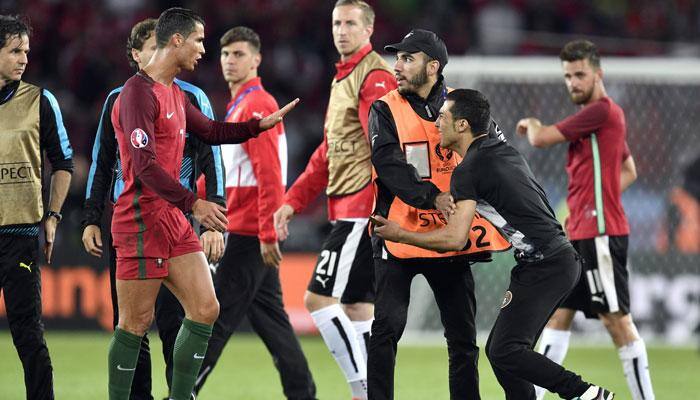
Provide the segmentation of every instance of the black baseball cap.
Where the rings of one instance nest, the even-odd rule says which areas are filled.
[[[433,32],[422,29],[413,29],[406,35],[400,43],[392,44],[385,46],[384,50],[391,53],[395,53],[402,51],[413,53],[421,51],[430,57],[439,61],[440,65],[440,72],[448,62],[448,55],[446,47],[443,41]]]

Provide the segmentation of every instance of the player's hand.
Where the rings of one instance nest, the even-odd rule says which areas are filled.
[[[56,229],[58,222],[57,218],[53,217],[48,217],[44,219],[44,229],[45,237],[44,252],[47,263],[50,264],[55,236]]]
[[[282,241],[286,240],[289,234],[288,229],[288,224],[294,214],[294,210],[293,207],[287,204],[283,204],[274,214],[273,218],[274,222],[274,226],[279,240]]]
[[[443,192],[436,196],[435,203],[435,208],[443,214],[446,219],[448,219],[454,214],[456,210],[456,206],[453,198],[450,192]]]
[[[526,136],[527,134],[529,123],[529,118],[522,118],[524,119],[520,119],[516,125],[516,133],[521,136]]]
[[[402,230],[402,228],[395,222],[389,220],[376,214],[373,218],[374,229],[374,233],[383,239],[395,242],[399,242]]]
[[[193,205],[192,210],[194,218],[207,229],[213,229],[221,232],[225,231],[228,225],[228,221],[225,214],[227,210],[222,206],[215,203],[200,199],[197,199]]]
[[[262,258],[265,264],[271,267],[279,268],[280,263],[282,258],[282,255],[277,241],[270,243],[265,243],[261,241],[260,244],[260,249]]]
[[[280,109],[266,117],[261,119],[259,124],[261,132],[274,127],[278,123],[282,121],[284,116],[290,111],[299,103],[300,99],[296,97],[296,99],[292,101]]]
[[[87,253],[96,257],[102,257],[102,245],[101,230],[99,226],[95,225],[87,225],[83,231],[82,240],[85,249]]]
[[[213,264],[219,261],[223,255],[224,251],[224,241],[223,234],[218,231],[208,230],[201,234],[200,238],[200,242],[203,248],[204,253],[209,263]]]

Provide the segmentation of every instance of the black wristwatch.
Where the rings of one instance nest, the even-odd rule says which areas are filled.
[[[47,211],[45,218],[51,217],[55,217],[58,223],[59,222],[62,220],[62,214],[58,212],[52,211]]]

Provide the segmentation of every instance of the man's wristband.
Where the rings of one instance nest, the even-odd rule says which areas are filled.
[[[46,214],[44,218],[55,217],[58,223],[59,222],[62,220],[62,214],[58,212],[49,210]]]

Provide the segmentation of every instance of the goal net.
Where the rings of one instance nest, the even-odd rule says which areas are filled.
[[[630,223],[629,260],[632,315],[644,339],[669,343],[691,343],[700,323],[700,216],[698,170],[700,155],[700,61],[684,59],[635,59],[603,58],[602,63],[606,91],[625,111],[627,123],[627,141],[636,163],[639,178],[623,195],[623,203]],[[490,101],[492,114],[503,130],[509,142],[524,155],[562,222],[568,213],[565,200],[567,179],[564,169],[567,145],[563,144],[549,149],[535,149],[513,132],[520,117],[535,116],[545,124],[555,123],[578,109],[568,99],[559,61],[556,57],[518,58],[492,58],[456,57],[451,59],[445,70],[447,85],[456,88],[474,88],[483,92]],[[514,264],[512,253],[498,254],[492,263],[475,265],[472,269],[476,284],[478,316],[477,326],[481,334],[486,334],[492,326],[508,283],[510,270]],[[414,281],[407,333],[409,338],[438,337],[442,334],[439,312],[428,284],[421,278]],[[579,315],[575,321],[574,330],[585,334],[576,336],[591,341],[609,341],[599,321],[586,320]]]

